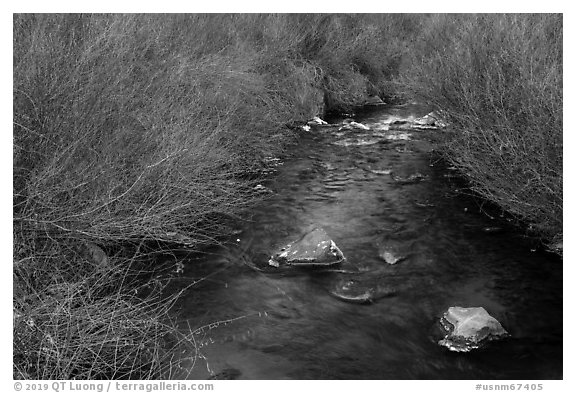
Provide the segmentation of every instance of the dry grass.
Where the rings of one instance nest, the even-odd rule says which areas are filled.
[[[179,331],[169,315],[169,311],[178,294],[166,297],[161,292],[170,279],[170,273],[156,268],[152,270],[146,269],[144,263],[135,259],[110,258],[111,264],[104,266],[98,266],[78,252],[78,248],[72,242],[61,242],[45,247],[32,258],[21,260],[14,265],[14,377],[18,379],[166,379],[182,373],[179,367],[181,359],[175,360],[176,349],[188,348],[192,354],[196,346],[190,337]]]

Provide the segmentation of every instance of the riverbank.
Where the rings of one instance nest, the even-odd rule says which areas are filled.
[[[410,67],[403,71],[400,82],[406,92],[417,95],[438,109],[442,109],[455,131],[441,145],[444,156],[469,180],[472,190],[510,214],[534,236],[540,237],[556,252],[562,253],[563,212],[563,61],[563,26],[562,15],[552,14],[526,15],[434,15],[428,20],[411,53]]]

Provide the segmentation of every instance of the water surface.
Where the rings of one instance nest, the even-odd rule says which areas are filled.
[[[242,232],[212,255],[190,261],[186,267],[187,283],[200,279],[177,304],[180,319],[194,328],[205,325],[195,336],[198,346],[192,370],[188,378],[285,379],[562,379],[562,260],[544,251],[532,251],[533,246],[501,218],[491,219],[474,200],[457,195],[451,171],[434,160],[428,132],[391,130],[389,124],[396,119],[411,119],[427,114],[427,109],[414,104],[402,107],[387,107],[362,114],[355,119],[370,127],[370,131],[338,131],[338,127],[317,129],[303,134],[272,183],[266,185],[275,193],[253,211],[253,219],[242,227]],[[356,273],[294,271],[276,274],[258,272],[249,266],[263,264],[277,248],[315,227],[322,227],[341,249]],[[437,320],[449,306],[482,307],[499,320],[512,337],[472,353],[458,354],[436,344],[441,337]],[[329,294],[331,290],[350,281],[367,288],[382,285],[394,289],[397,295],[380,298],[368,305],[347,303]],[[384,249],[407,258],[390,266],[380,256]],[[484,232],[487,227],[503,227],[501,233]],[[405,181],[412,175],[419,175],[418,181]]]

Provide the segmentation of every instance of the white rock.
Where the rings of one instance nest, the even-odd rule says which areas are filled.
[[[351,119],[346,119],[343,121],[343,125],[338,129],[341,130],[370,130],[370,128],[363,124],[358,122],[356,122]]]
[[[425,129],[429,128],[433,129],[442,128],[446,128],[447,126],[446,122],[443,119],[441,114],[435,111],[434,111],[420,118],[414,119],[414,126]]]
[[[298,239],[282,248],[271,257],[267,264],[276,267],[281,265],[303,266],[307,267],[320,266],[328,266],[338,264],[345,260],[345,258],[342,252],[322,228],[315,228]]]
[[[508,336],[508,333],[495,318],[489,315],[487,311],[481,307],[473,307],[469,308],[457,307],[450,307],[444,314],[441,323],[444,328],[448,333],[442,341],[441,339],[438,343],[453,351],[462,352],[468,352],[480,346],[483,342],[498,339]]]
[[[327,125],[328,123],[320,118],[316,116],[317,117],[315,117],[307,122],[307,125]]]

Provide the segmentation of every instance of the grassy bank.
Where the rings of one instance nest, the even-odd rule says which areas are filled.
[[[563,204],[562,190],[563,170],[562,108],[563,104],[562,63],[563,28],[561,15],[433,15],[422,18],[422,31],[415,45],[399,83],[412,95],[423,98],[436,107],[446,111],[454,128],[444,147],[445,156],[469,179],[474,190],[529,225],[536,234],[553,243],[562,242]]]
[[[172,273],[165,273],[151,290],[151,277],[148,252],[140,245],[185,243],[194,250],[217,241],[218,236],[226,233],[228,222],[259,198],[253,191],[265,158],[279,154],[293,135],[284,125],[292,121],[305,120],[330,109],[342,110],[362,102],[368,94],[391,95],[389,80],[396,72],[405,49],[399,38],[413,28],[409,18],[379,15],[15,15],[14,20],[14,147],[13,151],[14,285],[14,375],[18,378],[171,378],[176,367],[166,349],[174,343],[186,341],[166,316],[171,300],[162,298],[161,289]],[[107,251],[108,258],[94,257],[93,249]]]

